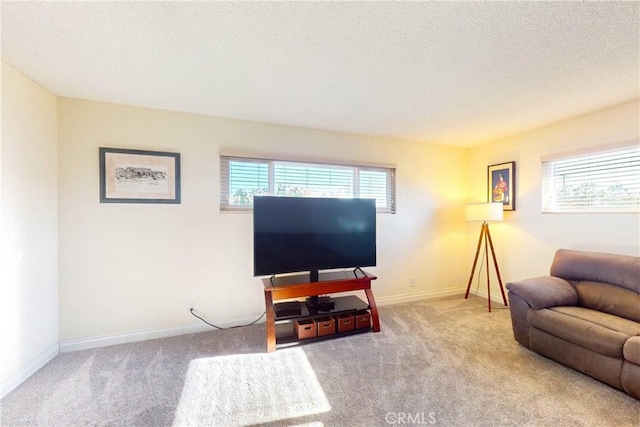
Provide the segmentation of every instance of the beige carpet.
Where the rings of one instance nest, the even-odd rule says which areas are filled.
[[[640,426],[640,401],[606,385],[527,350],[512,340],[508,310],[496,310],[490,314],[477,300],[458,297],[381,307],[382,332],[358,335],[265,354],[264,325],[127,344],[60,355],[0,402],[2,426],[39,425],[123,425],[146,426],[181,425],[274,425],[355,426],[413,425],[474,426]]]
[[[327,399],[302,349],[289,349],[272,354],[256,354],[224,356],[198,359],[191,361],[173,423],[178,426],[209,425],[251,425],[324,413],[331,409]]]

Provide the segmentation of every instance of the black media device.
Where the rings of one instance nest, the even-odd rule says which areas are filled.
[[[293,316],[297,316],[301,315],[301,303],[297,301],[287,302],[278,303],[274,305],[275,312],[277,317]]]
[[[367,267],[376,265],[376,212],[375,199],[356,199],[255,196],[253,208],[253,238],[254,276],[266,276],[285,273],[304,272],[308,271],[310,275],[310,282],[318,281],[318,271],[328,269]]]
[[[306,299],[307,310],[308,309],[310,313],[319,312],[328,312],[335,309],[335,302],[331,300],[330,296],[313,296]]]

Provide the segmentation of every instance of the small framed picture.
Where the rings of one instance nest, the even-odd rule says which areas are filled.
[[[499,202],[503,204],[503,210],[508,211],[516,211],[515,163],[514,161],[488,166],[488,202]]]
[[[180,153],[120,149],[99,147],[100,188],[100,203],[151,203],[180,204]]]

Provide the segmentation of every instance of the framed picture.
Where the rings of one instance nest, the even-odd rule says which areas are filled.
[[[516,211],[515,162],[508,162],[499,164],[488,166],[488,202],[501,202],[505,211]]]
[[[100,188],[100,203],[153,203],[180,204],[180,153],[120,149],[99,147]]]

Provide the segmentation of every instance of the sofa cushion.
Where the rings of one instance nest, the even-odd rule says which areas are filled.
[[[625,364],[632,365],[619,357],[612,357],[595,352],[533,327],[530,330],[530,339],[531,349],[543,355],[593,377],[617,388],[622,389],[621,377],[620,373],[622,368]]]
[[[623,346],[628,339],[635,335],[640,335],[640,324],[630,320],[584,307],[559,306],[540,310],[529,310],[528,319],[531,326],[568,341],[604,355],[619,358],[623,358]]]
[[[578,305],[629,319],[640,323],[640,294],[634,291],[618,286],[604,283],[589,281],[580,281],[575,284],[578,296]]]
[[[623,354],[625,359],[630,362],[640,366],[640,336],[635,336],[628,339],[624,345],[623,350]]]
[[[563,249],[559,249],[556,253],[549,274],[569,280],[586,280],[613,284],[640,293],[640,257],[636,257],[624,255],[589,252]]]
[[[527,303],[532,309],[540,309],[553,306],[577,305],[578,301],[578,295],[574,285],[567,281],[558,277],[544,276],[508,283],[506,286],[510,293],[517,295]]]

